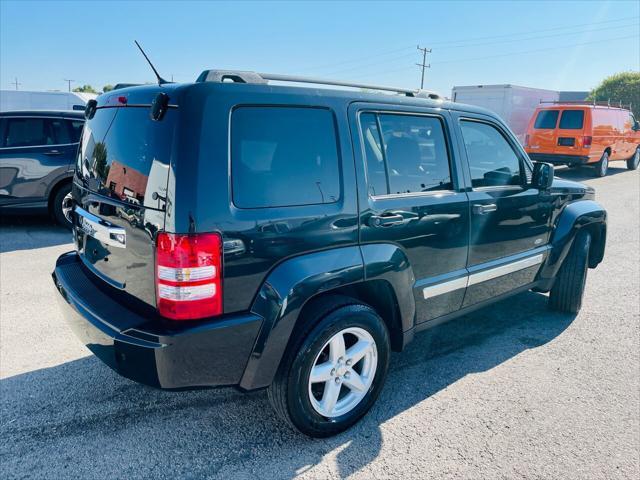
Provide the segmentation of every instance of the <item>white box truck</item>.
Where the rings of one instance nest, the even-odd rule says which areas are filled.
[[[504,84],[497,85],[455,86],[452,90],[452,100],[456,102],[479,106],[492,111],[500,116],[516,135],[521,144],[523,143],[529,121],[540,101],[559,101],[559,92],[557,91],[525,87],[514,85]]]
[[[50,92],[30,91],[0,90],[0,111],[33,110],[84,110],[87,101],[98,96],[95,94],[80,92]]]

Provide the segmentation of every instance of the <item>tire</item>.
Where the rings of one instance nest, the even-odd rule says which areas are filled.
[[[608,171],[609,155],[607,152],[604,152],[603,155],[600,160],[595,166],[595,176],[598,177],[602,177],[606,176]]]
[[[71,200],[70,193],[71,195],[71,183],[67,183],[58,188],[52,200],[51,207],[52,215],[55,221],[60,225],[71,230],[72,224],[65,214],[65,210],[68,206],[68,204]]]
[[[638,167],[640,163],[640,147],[637,147],[635,153],[632,157],[627,160],[627,166],[628,170],[636,170]]]
[[[581,307],[583,295],[585,287],[587,274],[589,253],[591,242],[591,237],[589,233],[585,231],[580,231],[576,237],[569,253],[562,264],[550,293],[549,302],[550,308],[557,311],[569,313],[578,313]]]
[[[320,438],[335,435],[349,428],[361,419],[370,409],[376,400],[385,382],[390,356],[390,339],[385,323],[372,308],[348,297],[335,297],[324,298],[307,309],[309,316],[300,319],[306,327],[294,332],[297,338],[289,347],[272,384],[268,390],[268,397],[276,413],[293,428],[308,436]],[[364,357],[349,365],[349,352],[355,353],[354,345],[364,340],[374,347],[362,350]],[[340,349],[332,345],[339,344],[338,336],[344,340],[345,354],[337,355]],[[312,370],[316,372],[323,380],[311,383]],[[335,402],[330,401],[331,393],[335,394]],[[357,383],[360,390],[352,388]],[[355,382],[357,378],[363,383]]]

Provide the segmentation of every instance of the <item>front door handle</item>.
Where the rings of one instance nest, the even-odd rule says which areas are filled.
[[[387,227],[404,224],[406,221],[402,215],[398,214],[390,214],[392,215],[371,216],[369,220],[369,225],[378,228],[383,227]]]
[[[58,150],[54,150],[56,149],[45,152],[45,155],[59,155],[63,153]]]
[[[488,204],[484,205],[480,204],[475,204],[477,205],[473,205],[473,213],[476,214],[480,215],[484,215],[488,213],[497,211],[497,205],[495,204]]]

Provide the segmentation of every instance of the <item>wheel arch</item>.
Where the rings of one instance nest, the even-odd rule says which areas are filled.
[[[51,182],[47,196],[47,206],[49,211],[52,211],[53,204],[53,200],[58,191],[64,186],[72,183],[73,179],[73,173],[68,173],[57,178],[54,182]]]
[[[589,200],[579,200],[566,206],[557,219],[550,241],[551,251],[539,275],[539,279],[552,282],[557,274],[573,243],[578,232],[585,229],[591,234],[592,240],[589,258],[589,267],[594,268],[603,260],[606,243],[606,223],[607,215],[605,209],[595,201]]]
[[[309,326],[303,324],[305,308],[313,308],[314,303],[330,296],[346,296],[370,306],[381,316],[389,330],[393,350],[401,350],[411,338],[412,329],[406,327],[414,321],[415,305],[412,295],[413,282],[406,285],[406,269],[410,269],[405,255],[388,258],[390,251],[377,245],[380,260],[387,257],[387,262],[379,262],[372,268],[382,268],[382,263],[386,264],[387,275],[377,275],[367,278],[367,271],[372,269],[366,262],[363,248],[358,246],[346,247],[307,254],[287,260],[276,267],[267,277],[253,303],[251,311],[263,317],[263,324],[250,356],[240,383],[240,389],[251,390],[265,387],[271,384],[286,350],[300,332],[305,331]],[[411,302],[407,306],[406,291],[411,295]],[[401,262],[393,265],[388,262]]]

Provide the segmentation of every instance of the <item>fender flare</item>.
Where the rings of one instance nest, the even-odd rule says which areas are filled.
[[[60,184],[68,181],[73,182],[74,170],[66,170],[58,175],[51,181],[49,183],[46,190],[45,197],[47,199],[47,203],[49,203],[51,194],[55,189],[57,189]]]
[[[586,228],[593,232],[597,237],[592,245],[593,252],[589,260],[589,267],[594,268],[603,260],[606,237],[606,210],[599,204],[592,200],[580,200],[567,205],[558,216],[550,241],[551,251],[539,275],[539,279],[553,281],[569,251],[578,232]]]
[[[400,311],[403,331],[408,329],[406,317],[413,323],[415,312],[415,304],[412,296],[413,276],[408,260],[399,247],[391,245],[376,244],[374,245],[345,247],[311,253],[286,260],[274,268],[263,283],[251,308],[251,312],[263,318],[262,327],[254,345],[239,385],[242,390],[253,390],[266,387],[271,384],[286,350],[302,309],[307,302],[318,295],[342,287],[362,283],[367,279],[388,281],[395,293]]]

